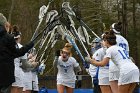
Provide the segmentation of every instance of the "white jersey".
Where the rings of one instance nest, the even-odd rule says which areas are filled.
[[[91,64],[89,66],[89,74],[91,77],[95,77],[97,72],[97,67]]]
[[[34,91],[38,91],[39,90],[39,86],[38,83],[39,85],[38,78],[37,72],[33,72],[32,70],[32,87]]]
[[[30,71],[28,72],[24,72],[24,78],[23,76],[24,80],[23,78],[24,82],[23,81],[24,86],[23,91],[30,90],[32,90],[32,72]]]
[[[117,45],[125,49],[129,55],[129,47],[128,42],[124,37],[120,35],[116,35],[116,39]],[[110,60],[109,65],[109,72],[112,72],[119,71],[119,70],[112,61],[113,60]]]
[[[104,77],[109,77],[109,65],[107,65],[103,67],[99,67],[98,78],[99,79],[106,78]],[[94,59],[98,61],[101,61],[104,57],[105,53],[106,53],[104,48],[101,48],[99,49],[94,53],[93,58]]]
[[[124,37],[120,35],[116,35],[116,39],[117,45],[123,48],[128,52],[129,52],[129,46],[128,42]]]
[[[116,45],[112,45],[114,46],[109,47],[106,52],[105,59],[107,57],[111,59],[116,66],[120,71],[120,73],[125,73],[126,74],[131,71],[135,69],[138,69],[136,65],[130,60],[132,59],[129,59],[129,56],[125,49]]]
[[[27,52],[25,55],[14,59],[15,67],[17,67],[21,66],[20,58],[21,59],[27,59]],[[19,43],[17,43],[18,47],[19,48],[24,47]]]
[[[75,82],[76,78],[75,71],[74,73],[74,68],[79,66],[79,63],[74,59],[76,58],[70,57],[69,58],[67,62],[62,61],[62,60],[61,56],[59,56],[57,65],[58,71],[57,76],[57,80],[62,80],[68,82]]]
[[[20,68],[21,64],[20,59],[27,59],[27,54],[23,55],[25,56],[19,57],[14,59],[15,71],[14,70],[15,78],[15,82],[11,85],[14,86],[23,87],[23,81],[24,73],[21,67]],[[23,46],[19,43],[17,43],[18,48],[21,48]]]

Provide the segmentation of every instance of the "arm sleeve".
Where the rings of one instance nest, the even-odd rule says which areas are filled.
[[[73,61],[73,66],[76,67],[80,66],[79,65],[79,64],[74,57],[70,57],[71,61],[72,63]]]
[[[106,57],[111,58],[111,54],[112,52],[109,47],[106,52],[106,56],[105,54],[104,58],[108,58]]]
[[[34,44],[35,43],[31,42],[27,44],[23,47],[19,48],[21,49],[17,48],[16,47],[16,43],[14,39],[15,38],[10,38],[12,39],[9,39],[8,43],[9,41],[8,45],[9,49],[10,50],[13,57],[16,58],[22,56],[30,50],[34,45]]]
[[[75,67],[76,74],[78,72],[81,72],[82,71],[80,66],[79,66]]]

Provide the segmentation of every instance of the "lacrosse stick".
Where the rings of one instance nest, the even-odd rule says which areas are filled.
[[[54,46],[58,40],[56,39],[57,38],[53,39],[49,45],[48,45],[46,50],[43,52],[45,52],[44,55],[43,54],[40,60],[41,62],[43,60],[46,62],[48,59],[50,55],[50,53],[51,53]],[[49,48],[49,52],[46,54],[48,54],[45,59],[44,58],[44,57],[46,53],[48,48]]]
[[[90,35],[88,34],[86,28],[83,26],[79,26],[77,30],[78,32],[78,34],[82,41],[88,43],[86,44],[91,45],[89,42]]]
[[[41,55],[41,59],[38,55],[39,55],[39,51],[42,49],[40,47],[37,53],[37,60],[39,57],[40,59],[39,61],[40,63],[44,55],[46,50],[47,50],[48,46],[48,45],[53,37],[54,37],[52,34],[54,34],[54,32],[57,27],[58,26],[54,27],[54,28],[51,32],[51,37],[50,37],[49,41],[48,41],[46,46],[44,50],[43,49],[43,53]]]
[[[46,31],[45,30],[42,37],[42,40],[40,44],[40,48],[42,48],[43,45],[43,46],[46,40],[48,38],[46,37],[46,33],[48,33],[48,31],[53,32],[53,29],[55,29],[57,25],[60,25],[60,21],[59,21],[59,18],[60,16],[58,16],[58,12],[56,10],[53,10],[51,11],[47,14],[46,23],[47,23],[47,25],[50,25],[45,29]],[[51,22],[50,22],[51,21]],[[46,38],[45,37],[46,37]],[[45,39],[44,39],[45,38]]]
[[[48,21],[48,23],[52,22],[55,18],[57,15],[58,17],[58,12],[55,10],[51,10],[51,11],[47,13],[46,22],[47,23]]]
[[[48,49],[50,41],[56,37],[54,36],[55,30],[57,28],[54,28],[50,36],[50,38],[47,43],[45,49],[44,49],[42,54],[41,52],[40,62],[42,60],[46,50]]]
[[[46,49],[45,52],[43,52],[43,54],[41,55],[41,58],[39,57],[38,58],[40,58],[39,60],[40,64],[38,68],[38,72],[40,75],[43,75],[43,72],[44,72],[46,65],[45,63],[47,60],[49,56],[49,55],[47,55],[47,57],[45,59],[43,59],[46,52],[47,48],[45,48]],[[50,54],[51,51],[57,41],[57,39],[54,39],[52,41],[51,44],[47,45],[46,47],[48,47],[48,48],[51,47],[51,49],[50,49],[48,54]],[[43,60],[42,59],[43,59]]]
[[[32,41],[35,37],[38,31],[41,24],[43,20],[43,16],[44,18],[46,11],[47,13],[47,8],[44,4],[40,9],[39,14],[39,22],[32,37],[31,40]]]
[[[53,22],[56,16],[58,15],[58,12],[56,10],[51,10],[50,12],[47,13],[46,22],[48,25],[49,23]],[[49,35],[52,31],[49,32],[49,33],[47,31],[43,33],[43,35],[41,39],[40,45],[39,48],[41,49],[46,41]],[[46,34],[48,35],[46,36]],[[47,33],[48,33],[48,34]]]
[[[40,64],[35,70],[41,75],[43,75],[44,71],[46,67],[45,61],[46,62],[49,56],[46,57],[46,58],[42,60],[41,58],[39,62]],[[52,46],[51,44],[48,46],[51,46],[51,49],[49,51],[49,55],[51,51],[57,40],[55,40],[52,42]]]
[[[69,15],[76,16],[72,9],[71,8],[70,9],[69,2],[63,2],[62,5],[62,9],[64,9]]]
[[[71,16],[75,16],[73,17],[77,18],[78,21],[85,27],[90,31],[93,33],[91,34],[93,34],[98,38],[100,38],[95,32],[90,29],[80,17],[76,15],[76,14],[72,9],[69,4],[69,2],[64,2],[62,5],[62,9],[63,9]]]
[[[37,34],[37,37],[36,35],[32,41],[35,41],[43,32],[43,35],[48,33],[49,31],[53,31],[52,30],[55,26],[60,25],[60,21],[58,20],[60,16],[57,16],[57,18],[56,16],[52,22],[48,22],[47,26],[40,32],[38,33],[40,34]]]
[[[39,22],[32,37],[31,40],[32,41],[36,36],[38,32],[40,26],[46,13],[47,12],[50,5],[50,3],[54,0],[49,0],[47,7],[44,5],[41,7],[40,6],[39,15],[38,19],[39,17]]]
[[[36,36],[32,39],[33,43],[43,32],[43,34],[48,32],[52,30],[56,25],[60,25],[60,22],[58,20],[54,20],[54,21],[50,23],[40,32],[38,32],[40,33],[36,35],[38,36]]]
[[[46,63],[50,55],[51,51],[56,43],[57,41],[58,40],[54,40],[52,44],[53,45],[49,44],[51,45],[51,49],[49,49],[49,52],[46,58],[42,60],[41,59],[41,63],[38,69],[38,73],[41,75],[43,75],[46,65],[45,63]],[[50,69],[51,70],[53,67]]]
[[[84,44],[78,34],[76,30],[74,25],[74,21],[72,20],[71,16],[68,15],[68,17],[71,23],[71,26],[73,29],[76,37],[83,47],[88,57],[89,55],[90,57],[90,55],[87,50]]]
[[[47,46],[48,46],[49,43],[49,44],[53,36],[55,29],[57,28],[57,25],[60,25],[60,21],[58,20],[59,19],[59,17],[61,17],[61,16],[57,16],[58,13],[56,13],[57,11],[56,10],[55,11],[53,10],[53,12],[55,12],[55,13],[50,12],[50,15],[48,15],[50,19],[51,18],[51,22],[46,21],[48,22],[48,24],[50,24],[50,26],[48,28],[46,28],[46,31],[44,31],[44,34],[47,33],[49,31],[51,32],[51,36],[48,42],[48,41],[45,50],[43,51],[43,54],[41,56],[40,60],[42,60],[42,58],[44,56],[45,52],[47,49],[48,48]],[[54,16],[52,16],[53,14],[56,14]],[[51,15],[51,17],[50,16]],[[54,17],[54,16],[56,16]],[[48,18],[47,19],[48,20]],[[53,20],[52,20],[53,19]],[[44,37],[44,36],[43,36]]]
[[[74,25],[74,21],[73,21],[71,16],[69,15],[74,15],[75,17],[75,14],[72,10],[69,5],[69,2],[65,2],[62,4],[62,8],[68,13],[68,17],[69,21],[68,22],[70,23],[70,27],[68,29],[70,28],[70,31],[73,32],[74,32],[74,36],[76,37],[83,47],[87,55],[87,56],[91,56],[90,55],[87,50],[84,44],[79,36],[79,35],[76,30]]]
[[[43,33],[43,37],[40,39],[40,41],[43,41],[43,45],[41,43],[37,53],[37,56],[38,56],[40,50],[41,50],[42,46],[43,46],[45,41],[44,41],[45,40],[44,38],[46,34],[50,32],[54,29],[56,28],[57,25],[60,25],[60,23],[58,19],[59,19],[59,17],[55,18],[52,22],[49,22],[49,24],[47,24],[47,26],[44,29],[43,31],[40,32],[32,41],[33,41],[42,34],[41,33]],[[43,39],[41,40],[41,39]],[[41,42],[42,43],[42,42]]]
[[[68,42],[72,44],[75,50],[81,59],[83,64],[85,68],[88,68],[88,65],[85,61],[85,60],[80,51],[74,40],[67,32],[65,28],[61,25],[59,25],[57,29],[58,33],[61,35],[63,36],[61,37],[65,37]]]

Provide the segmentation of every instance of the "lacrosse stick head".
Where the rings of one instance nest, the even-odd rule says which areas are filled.
[[[85,35],[84,30],[86,30],[83,26],[79,26],[77,30],[78,32],[79,37],[80,37],[83,42],[86,42],[86,39]]]
[[[88,33],[87,29],[83,26],[79,26],[77,32],[78,30],[78,34],[83,42],[85,42],[89,45],[91,45],[90,41],[89,40],[91,37]]]
[[[43,16],[44,18],[46,11],[47,13],[47,7],[44,5],[40,7],[39,14],[39,20],[43,19]]]
[[[58,16],[58,12],[55,10],[51,10],[51,11],[47,13],[46,22],[47,23],[53,22],[52,21],[56,18],[54,17]]]
[[[66,11],[65,12],[69,13],[68,14],[68,15],[72,15],[75,16],[75,14],[69,4],[69,2],[63,2],[62,5],[62,9]]]

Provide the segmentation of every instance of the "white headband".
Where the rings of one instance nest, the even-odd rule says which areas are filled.
[[[14,39],[17,39],[21,37],[21,35],[17,35],[16,38],[14,35]]]
[[[120,34],[120,32],[115,29],[115,24],[117,23],[113,23],[111,27],[112,27],[112,29],[116,34]]]

